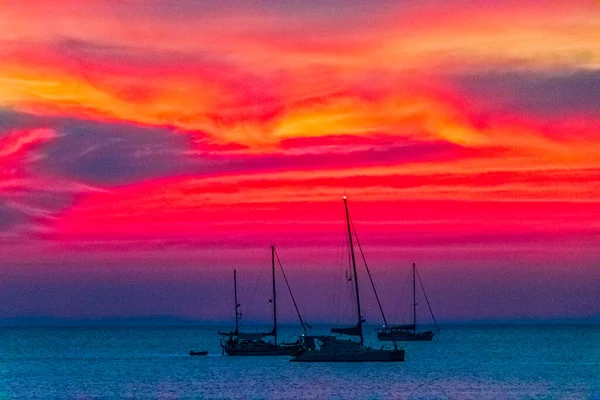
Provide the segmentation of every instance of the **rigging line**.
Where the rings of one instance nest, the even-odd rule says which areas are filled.
[[[408,304],[412,304],[410,299],[410,288],[412,280],[412,275],[410,271],[406,273],[403,283],[402,290],[401,289],[402,296],[402,300],[401,304],[404,304],[404,307],[402,307],[402,321],[409,321],[409,314],[412,313],[412,305],[407,308],[406,305]]]
[[[401,281],[400,279],[397,288],[399,290],[394,290],[394,293],[397,294],[394,301],[397,305],[394,309],[392,317],[392,321],[403,321],[407,320],[408,316],[408,310],[404,305],[406,304],[405,300],[405,296],[409,289],[408,288],[409,280],[411,276],[409,272]]]
[[[255,304],[256,306],[256,294],[258,290],[259,281],[260,281],[265,271],[266,261],[261,264],[261,268],[258,275],[257,275],[253,284],[250,298],[248,302],[248,307],[246,307],[246,311],[248,319],[253,314],[251,313],[256,312]],[[267,285],[265,284],[259,288],[263,288]],[[260,316],[260,310],[259,313]]]
[[[431,315],[433,320],[436,327],[436,329],[440,330],[439,329],[437,322],[433,313],[427,296],[419,273],[418,270],[416,270],[423,293],[427,304]]]
[[[342,299],[342,286],[345,287],[346,285],[345,277],[343,283],[342,283],[341,279],[336,279],[334,297],[334,304],[336,304],[336,326],[340,324],[341,318],[340,318]],[[347,246],[347,235],[342,234],[343,247],[341,248],[339,260],[339,276],[342,276],[342,272],[347,271],[348,267],[345,265],[346,261],[346,256],[350,257],[349,256],[349,246]]]
[[[307,329],[306,329],[308,324],[305,323],[302,317],[294,297],[292,291],[285,273],[283,269],[282,264],[280,260],[276,249],[275,251],[275,255],[277,259],[278,263],[286,284],[296,311],[304,332],[304,334],[307,334]]]
[[[354,319],[348,317],[353,315],[354,308],[354,304],[356,304],[356,294],[352,283],[348,284],[350,281],[346,281],[345,290],[345,298],[351,300],[344,302],[343,319],[343,324],[351,324]]]
[[[388,283],[387,290],[391,293],[390,298],[393,305],[392,307],[392,311],[390,314],[392,323],[399,320],[399,314],[402,308],[397,305],[402,304],[401,297],[400,293],[404,293],[400,290],[397,289],[402,289],[402,281],[398,280],[394,285],[393,280],[388,278],[386,281]]]
[[[348,318],[353,315],[354,307],[357,302],[356,293],[353,284],[354,278],[352,275],[352,253],[346,232],[344,232],[346,249],[347,263],[344,270],[344,282],[343,287],[344,293],[343,293],[345,301],[341,302],[343,306],[341,318],[341,322],[344,324],[352,323],[352,318]]]
[[[388,325],[382,306],[378,295],[368,266],[361,246],[359,240],[354,224],[351,217],[350,220],[356,241],[359,248],[369,279],[379,307],[382,316],[384,321],[386,328]]]

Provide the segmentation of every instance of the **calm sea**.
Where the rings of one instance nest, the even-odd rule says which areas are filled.
[[[405,343],[406,359],[405,363],[290,363],[287,357],[222,357],[215,327],[200,327],[0,328],[0,398],[117,398],[336,399],[600,399],[600,325],[528,325],[488,326],[445,326],[432,343]],[[187,354],[190,349],[207,349],[210,355],[191,357]],[[282,327],[284,339],[292,339],[293,327]],[[368,335],[372,346],[379,346],[372,328]],[[324,330],[315,328],[313,334]]]

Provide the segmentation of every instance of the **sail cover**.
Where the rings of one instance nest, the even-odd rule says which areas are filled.
[[[333,333],[343,334],[355,336],[360,336],[361,334],[361,325],[359,322],[357,325],[353,327],[343,328],[332,328],[331,331]]]

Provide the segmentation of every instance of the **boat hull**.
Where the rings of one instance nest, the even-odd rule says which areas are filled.
[[[411,332],[380,332],[377,334],[378,340],[383,341],[432,341],[433,335],[434,337],[434,332],[430,331],[415,333]]]

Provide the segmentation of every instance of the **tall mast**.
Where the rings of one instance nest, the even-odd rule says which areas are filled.
[[[277,318],[276,299],[276,295],[275,272],[275,246],[271,244],[272,266],[272,292],[273,292],[272,296],[273,310],[273,319],[274,329],[273,327],[274,344],[277,345]]]
[[[238,332],[239,326],[239,316],[238,309],[240,305],[238,304],[237,293],[237,278],[236,271],[234,268],[234,290],[235,310],[235,334],[238,335],[239,331]]]
[[[413,263],[413,331],[416,335],[416,305],[417,307],[416,298],[416,265],[417,264]]]
[[[344,202],[347,224],[349,239],[350,248],[353,270],[354,282],[357,306],[358,320],[358,326],[360,334],[360,339],[361,345],[364,344],[364,340],[362,328],[362,316],[361,311],[359,291],[357,273],[354,251],[352,235],[346,196],[343,197]]]

